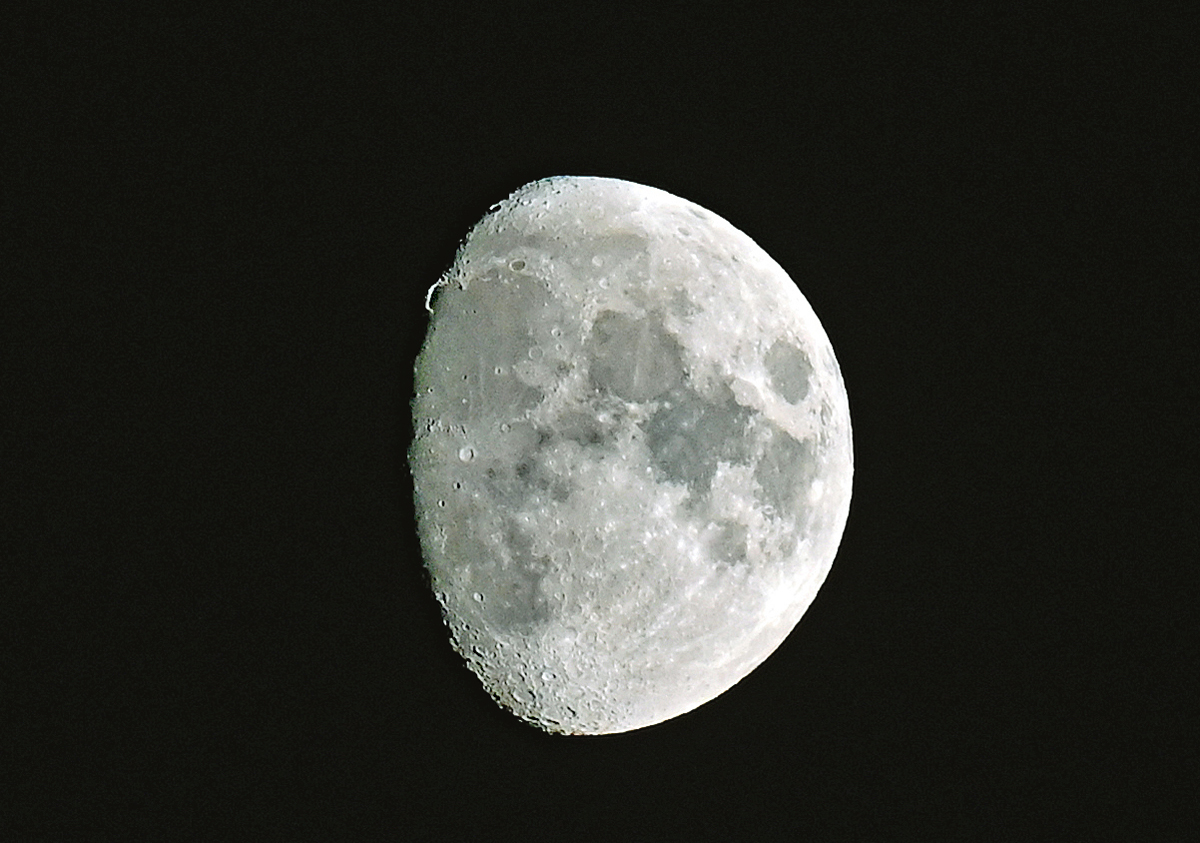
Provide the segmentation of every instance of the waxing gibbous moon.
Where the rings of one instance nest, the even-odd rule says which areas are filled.
[[[547,731],[577,734],[615,733],[649,726],[689,711],[725,692],[767,658],[797,625],[830,570],[847,518],[851,494],[852,444],[847,394],[831,344],[811,307],[784,270],[747,236],[717,215],[665,191],[617,179],[557,176],[528,184],[497,205],[470,231],[449,271],[429,292],[430,328],[415,368],[414,437],[409,454],[423,557],[454,646],[494,699],[520,718]]]

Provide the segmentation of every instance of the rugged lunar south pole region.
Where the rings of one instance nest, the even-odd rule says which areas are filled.
[[[452,266],[429,292],[430,328],[415,368],[414,437],[409,454],[423,557],[454,646],[498,704],[543,730],[573,734],[615,733],[645,727],[690,711],[726,691],[766,659],[799,622],[830,570],[848,516],[853,462],[848,398],[831,343],[809,304],[785,271],[745,234],[701,206],[654,188],[605,177],[554,177],[526,185],[491,210],[467,235]]]

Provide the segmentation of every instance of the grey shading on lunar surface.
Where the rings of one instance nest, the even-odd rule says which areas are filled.
[[[729,689],[768,657],[801,619],[829,571],[847,519],[851,494],[852,450],[848,397],[830,342],[812,309],[783,269],[746,235],[702,207],[657,189],[615,179],[559,176],[528,184],[500,203],[468,234],[451,268],[429,293],[430,328],[415,368],[414,439],[409,453],[423,556],[453,644],[497,704],[550,733],[603,734],[643,728],[689,711]]]

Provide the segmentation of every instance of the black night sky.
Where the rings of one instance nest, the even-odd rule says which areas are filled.
[[[1195,11],[1049,13],[1041,3],[941,4],[917,11],[870,3],[766,15],[663,3],[648,13],[606,4],[465,4],[455,13],[400,3],[318,13],[309,5],[227,15],[49,11],[10,19],[17,43],[0,58],[0,101],[10,116],[0,153],[0,593],[3,621],[0,834],[5,840],[964,840],[1165,839],[1195,799],[1198,761],[1185,678],[1195,673],[1195,414],[1198,184]],[[473,222],[522,183],[554,174],[613,176],[656,186],[710,208],[749,234],[790,272],[831,336],[849,390],[857,461],[852,512],[832,574],[797,630],[764,665],[716,701],[652,729],[592,739],[545,736],[498,709],[451,649],[421,568],[406,461],[412,364],[427,328],[423,297]]]

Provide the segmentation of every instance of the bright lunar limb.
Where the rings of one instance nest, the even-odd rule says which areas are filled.
[[[609,178],[555,177],[528,184],[500,203],[469,233],[448,273],[429,291],[430,329],[415,368],[414,439],[409,453],[423,556],[454,645],[497,703],[545,731],[579,734],[614,733],[645,727],[690,711],[733,686],[776,650],[808,608],[830,569],[848,515],[852,474],[851,428],[846,390],[830,342],[809,304],[782,268],[747,236],[713,213],[658,189]]]

